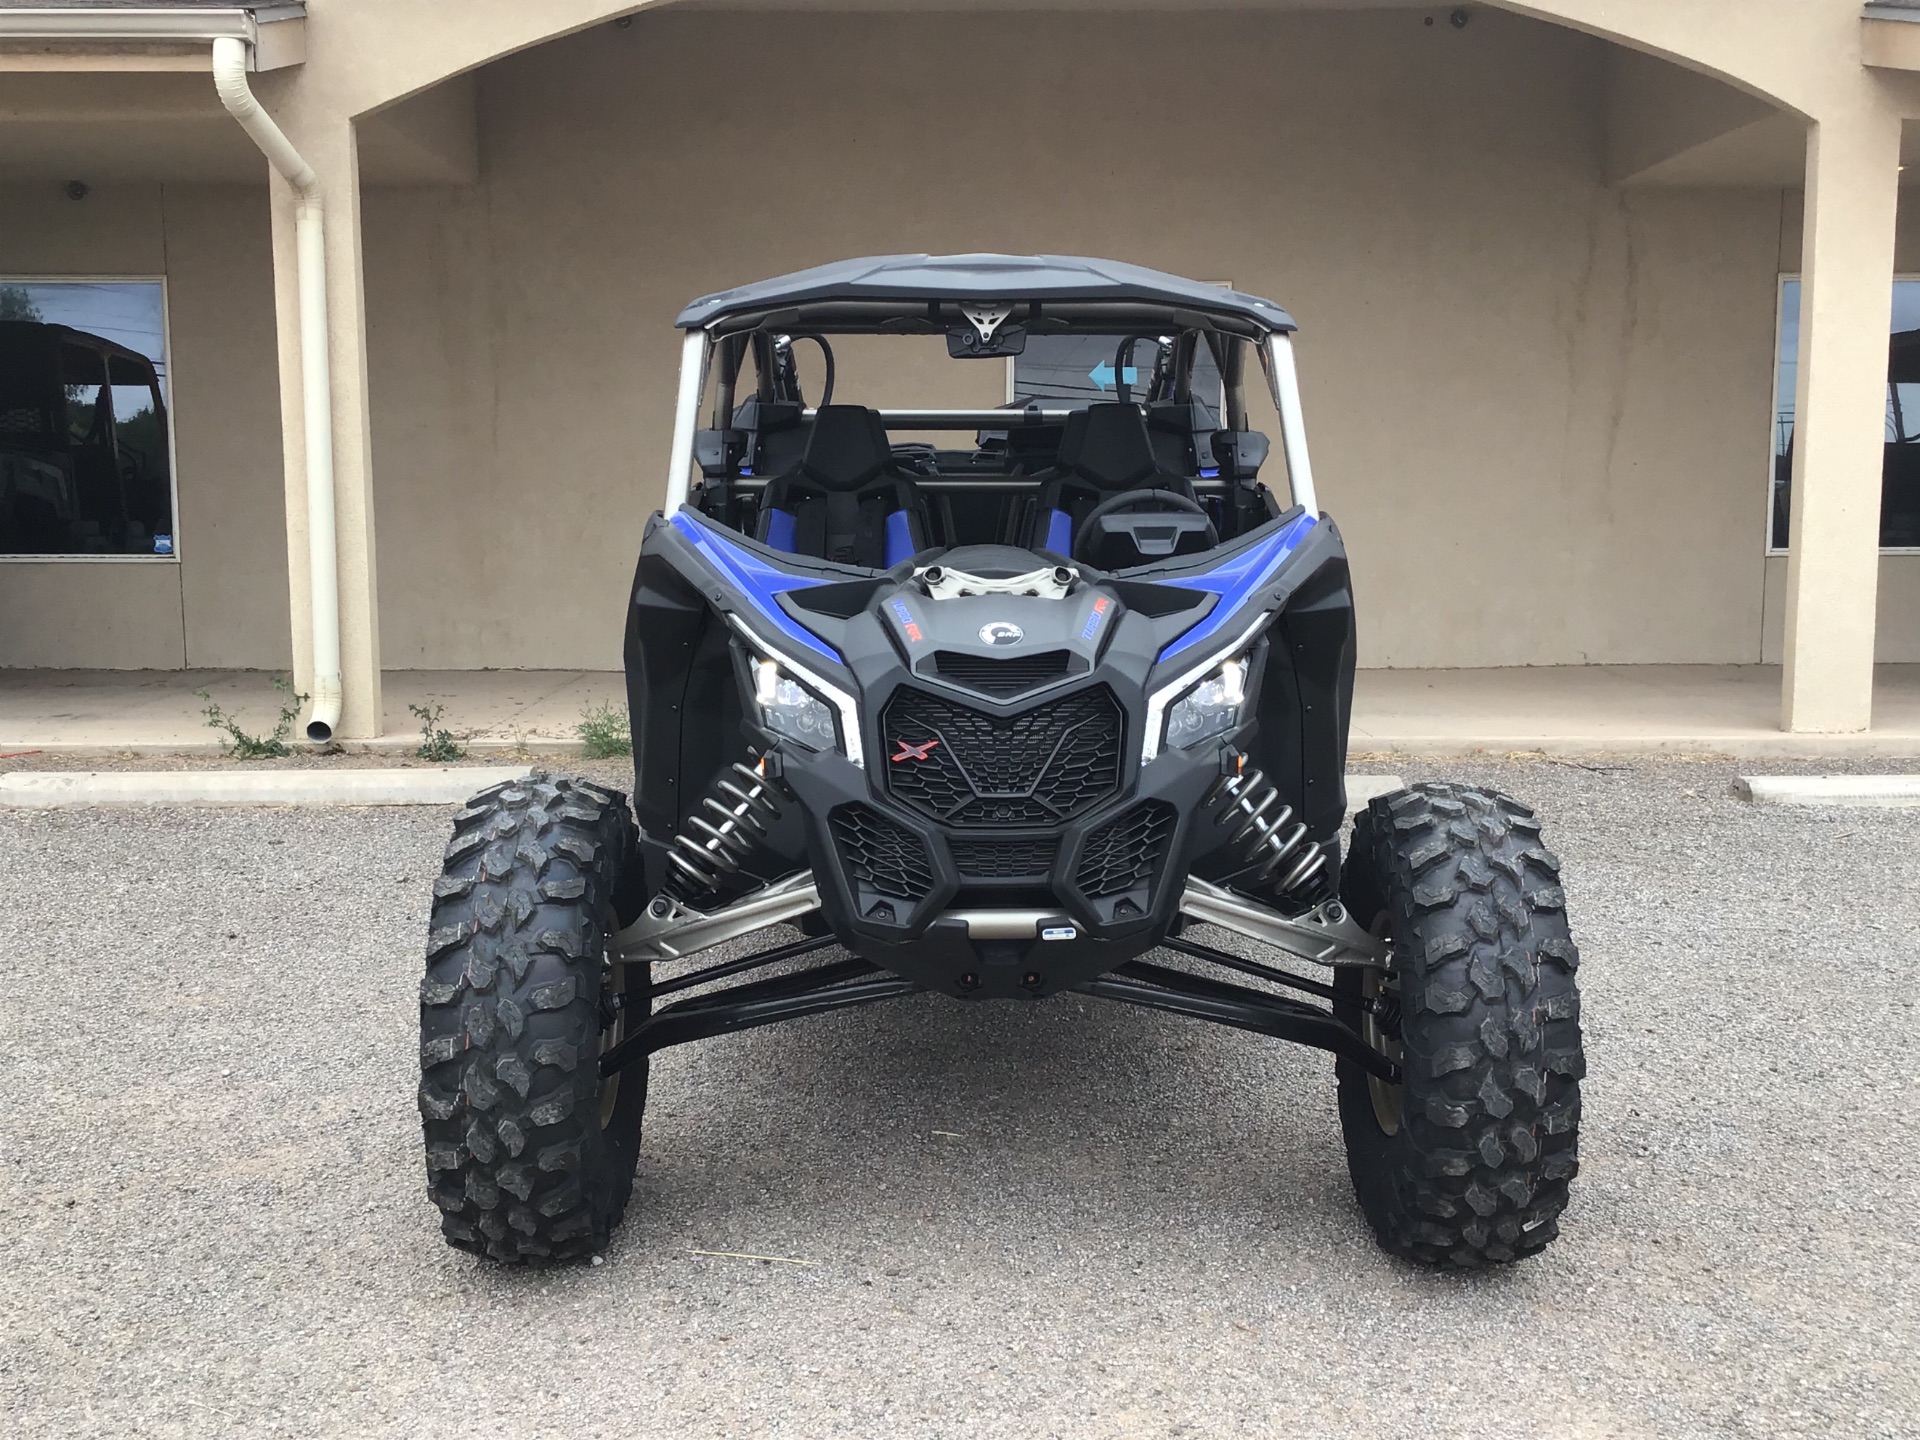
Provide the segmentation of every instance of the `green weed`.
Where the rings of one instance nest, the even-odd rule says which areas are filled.
[[[585,757],[596,760],[631,755],[631,733],[628,713],[626,708],[607,703],[584,710],[575,731],[582,742]]]
[[[431,762],[444,763],[464,758],[465,752],[452,733],[439,726],[443,707],[437,703],[429,707],[409,705],[410,712],[421,720],[422,743],[416,750],[417,757]]]
[[[274,688],[284,696],[274,730],[265,738],[247,734],[212,698],[204,688],[193,693],[204,702],[203,712],[208,727],[224,731],[229,755],[241,759],[285,758],[291,754],[286,742],[302,707],[310,697],[294,691],[290,680],[282,675],[273,680]]]

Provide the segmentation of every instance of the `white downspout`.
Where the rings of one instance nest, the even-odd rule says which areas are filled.
[[[252,94],[247,79],[248,46],[238,38],[216,38],[212,44],[212,69],[218,97],[274,167],[298,192],[295,223],[308,527],[312,656],[312,700],[305,735],[320,744],[331,739],[340,719],[342,692],[334,475],[323,206],[315,173]]]

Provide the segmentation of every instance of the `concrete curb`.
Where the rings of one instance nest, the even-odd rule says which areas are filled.
[[[489,785],[526,776],[527,767],[463,767],[442,769],[306,771],[49,772],[21,771],[0,775],[0,806],[40,809],[128,805],[215,806],[245,805],[312,806],[444,805],[459,802]]]
[[[1350,775],[1346,777],[1347,810],[1350,815],[1363,810],[1372,799],[1405,788],[1403,778],[1393,775]]]
[[[460,802],[489,785],[526,776],[528,767],[469,767],[406,770],[93,772],[17,771],[0,775],[0,807],[45,809],[124,805],[225,806],[344,806],[439,805]],[[1349,813],[1363,808],[1370,799],[1404,787],[1399,776],[1351,775],[1346,778]]]
[[[1888,807],[1920,807],[1920,775],[1843,775],[1835,776],[1738,776],[1733,783],[1736,796],[1757,805],[1818,805]]]

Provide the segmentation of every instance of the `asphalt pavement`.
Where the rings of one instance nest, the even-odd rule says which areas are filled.
[[[1913,1126],[1920,811],[1756,809],[1730,797],[1730,763],[1447,764],[1535,802],[1562,857],[1582,965],[1589,1060],[1580,1174],[1558,1244],[1518,1268],[1471,1277],[1420,1273],[1376,1250],[1350,1196],[1326,1056],[1247,1035],[1083,999],[975,1006],[927,996],[707,1042],[657,1057],[634,1207],[600,1263],[555,1271],[505,1271],[444,1247],[424,1187],[416,1108],[416,995],[429,892],[448,818],[434,809],[0,812],[0,1432],[10,1436],[872,1436],[1920,1436],[1920,1175]]]

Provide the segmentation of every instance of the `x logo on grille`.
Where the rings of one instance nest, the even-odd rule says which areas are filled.
[[[894,743],[899,747],[897,752],[890,757],[892,763],[899,763],[903,761],[922,761],[928,758],[932,749],[940,743],[939,738],[916,744],[902,739],[896,739]]]

